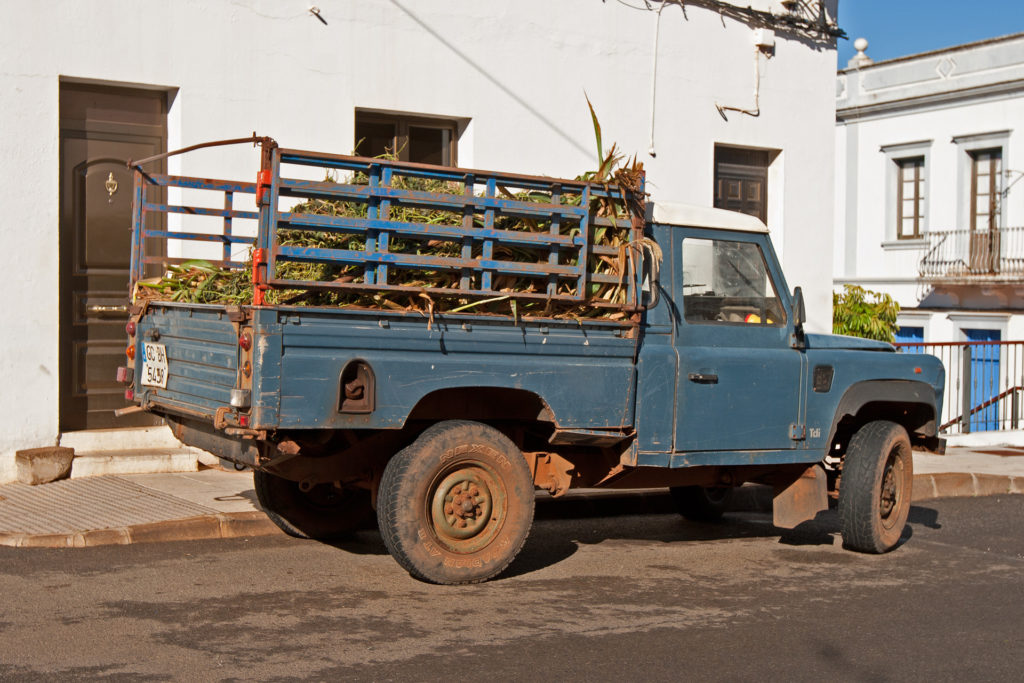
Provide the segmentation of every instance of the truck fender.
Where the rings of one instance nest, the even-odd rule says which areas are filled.
[[[928,410],[928,419],[919,424],[907,426],[908,432],[916,432],[928,437],[934,437],[937,433],[935,410],[935,391],[932,386],[924,382],[909,380],[868,380],[851,385],[839,401],[832,423],[827,444],[831,444],[835,438],[841,420],[846,416],[855,416],[869,403],[896,403],[923,406]],[[902,424],[906,421],[892,415],[889,419]]]

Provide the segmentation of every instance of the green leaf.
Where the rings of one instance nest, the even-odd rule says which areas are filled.
[[[600,167],[604,164],[605,158],[603,151],[601,129],[601,127],[594,109],[585,91],[585,97],[591,114],[597,146],[597,156],[598,166]]]

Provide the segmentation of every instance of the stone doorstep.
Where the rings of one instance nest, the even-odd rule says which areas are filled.
[[[71,478],[110,475],[145,474],[183,472],[198,472],[199,458],[197,449],[180,446],[174,448],[160,449],[148,448],[113,451],[77,452],[71,464]]]
[[[69,477],[74,453],[74,449],[63,447],[45,447],[30,449],[20,450],[15,453],[14,463],[17,480],[24,484],[31,485],[38,485]]]
[[[182,444],[172,434],[170,428],[165,425],[148,427],[89,430],[66,432],[60,434],[59,446],[74,448],[78,453],[89,452],[131,450],[148,448],[159,450],[181,448]]]

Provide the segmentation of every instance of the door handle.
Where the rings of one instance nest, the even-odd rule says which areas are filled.
[[[693,382],[701,384],[718,384],[718,374],[690,373],[687,378]]]
[[[88,314],[126,314],[130,311],[127,305],[90,305],[85,307]]]

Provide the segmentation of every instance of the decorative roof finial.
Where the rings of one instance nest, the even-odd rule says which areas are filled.
[[[861,37],[854,40],[854,47],[858,52],[848,61],[847,68],[859,68],[874,64],[873,60],[864,53],[868,47],[868,42],[865,38]]]

